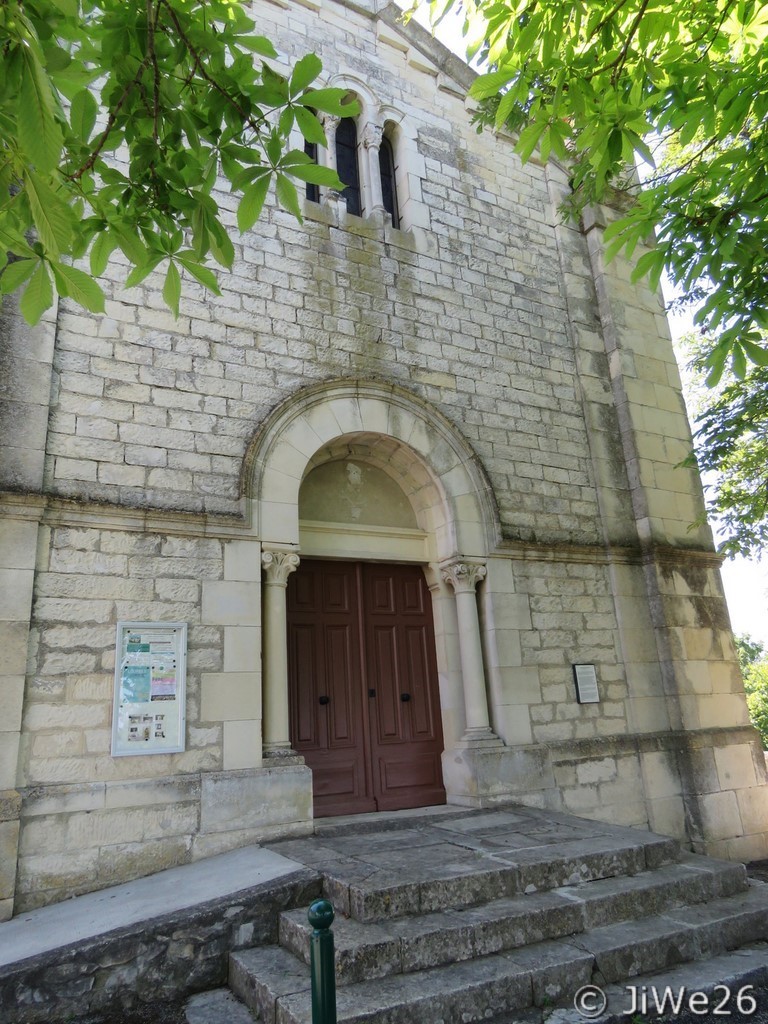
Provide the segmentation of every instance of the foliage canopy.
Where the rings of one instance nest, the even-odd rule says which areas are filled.
[[[768,367],[754,366],[740,379],[727,368],[716,387],[704,387],[706,373],[703,363],[707,349],[706,339],[695,333],[683,338],[684,350],[690,355],[687,399],[695,420],[694,451],[685,462],[689,465],[697,464],[703,475],[708,510],[715,519],[722,538],[719,549],[731,557],[737,555],[760,557],[768,547]]]
[[[763,644],[746,635],[735,636],[736,648],[744,681],[748,708],[752,723],[760,734],[764,748],[768,750],[768,658]]]
[[[625,192],[633,198],[624,215],[605,232],[610,252],[631,252],[655,230],[656,246],[639,258],[635,275],[649,274],[655,287],[664,268],[688,300],[697,303],[696,321],[710,340],[706,359],[710,383],[718,381],[729,356],[736,376],[743,377],[748,361],[768,365],[761,329],[768,327],[768,7],[754,0],[431,0],[430,11],[434,23],[455,7],[462,9],[468,54],[488,69],[474,83],[470,95],[482,103],[478,122],[518,132],[517,153],[527,161],[537,148],[544,160],[552,153],[570,167],[574,189],[569,211],[577,216],[585,206]],[[638,160],[644,162],[644,183],[626,170]]]
[[[53,301],[53,287],[93,311],[103,310],[104,296],[95,278],[103,274],[112,251],[119,249],[132,268],[126,284],[135,285],[162,263],[166,269],[164,298],[178,312],[182,269],[212,291],[219,291],[208,258],[228,268],[235,254],[214,191],[223,179],[238,198],[237,225],[244,232],[258,219],[272,180],[280,204],[300,218],[298,194],[292,179],[343,188],[334,171],[314,164],[303,150],[290,149],[289,137],[295,123],[307,141],[324,144],[325,136],[317,111],[340,116],[356,112],[339,89],[312,88],[321,71],[320,59],[309,53],[285,76],[267,62],[278,58],[272,42],[256,33],[239,0],[3,0],[0,9],[0,245],[2,254],[1,294],[23,289],[20,310],[34,324]],[[89,254],[90,274],[71,264]]]

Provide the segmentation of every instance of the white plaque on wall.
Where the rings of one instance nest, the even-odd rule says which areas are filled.
[[[574,664],[573,669],[577,695],[577,700],[579,704],[592,703],[599,703],[600,699],[597,682],[596,671],[594,664]]]
[[[185,748],[185,691],[187,623],[119,622],[117,628],[114,707],[112,733],[112,756],[135,755],[182,752]]]

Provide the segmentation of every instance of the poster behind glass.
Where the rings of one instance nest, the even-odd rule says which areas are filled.
[[[132,622],[118,622],[117,637],[112,745],[112,756],[182,752],[185,744],[185,687],[187,623]]]

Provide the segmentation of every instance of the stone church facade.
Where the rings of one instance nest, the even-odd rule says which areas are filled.
[[[272,203],[252,231],[234,240],[238,259],[218,298],[187,279],[178,320],[163,305],[161,276],[124,291],[118,262],[106,315],[94,317],[64,301],[34,330],[6,306],[2,321],[0,564],[0,912],[2,916],[271,837],[309,832],[315,814],[451,802],[474,807],[514,801],[674,834],[697,851],[742,860],[768,856],[768,790],[761,748],[749,724],[710,532],[697,522],[703,505],[697,474],[678,465],[691,448],[677,368],[661,303],[620,261],[605,265],[601,238],[608,211],[594,211],[581,225],[562,224],[557,212],[569,182],[554,163],[520,165],[509,139],[471,128],[465,97],[471,72],[417,26],[401,27],[394,8],[335,0],[276,0],[255,5],[259,26],[291,63],[311,49],[322,57],[327,84],[347,87],[362,109],[353,126],[329,123],[326,162],[336,159],[335,132],[345,131],[357,160],[359,216],[335,193],[307,197],[302,225]],[[187,623],[184,750],[130,757],[111,755],[117,623]],[[578,702],[575,665],[597,684],[590,702]]]

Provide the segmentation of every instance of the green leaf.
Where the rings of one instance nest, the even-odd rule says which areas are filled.
[[[72,212],[41,176],[30,169],[25,176],[26,191],[35,228],[45,249],[55,256],[67,250],[73,233],[74,221]]]
[[[258,35],[250,35],[248,36],[239,36],[237,39],[237,45],[267,58],[276,59],[278,54],[274,46],[268,38]]]
[[[541,137],[547,128],[547,121],[536,121],[527,126],[520,134],[515,150],[523,163],[529,160],[538,144]]]
[[[295,106],[293,109],[297,124],[303,136],[308,142],[323,146],[327,146],[327,139],[322,125],[316,116],[309,110],[301,106]]]
[[[273,131],[265,146],[268,159],[273,167],[279,163],[281,156],[283,143],[279,135]]]
[[[322,70],[322,62],[315,54],[311,53],[305,56],[298,61],[293,70],[290,80],[290,96],[294,97],[316,79]]]
[[[336,189],[340,191],[344,189],[344,183],[340,180],[336,171],[331,168],[315,164],[303,165],[286,165],[281,169],[287,174],[306,182]]]
[[[59,263],[51,263],[51,268],[53,272],[57,288],[61,295],[69,297],[92,312],[100,313],[104,312],[104,295],[102,289],[90,276],[75,268]]]
[[[238,207],[237,214],[238,227],[241,233],[250,229],[254,225],[261,213],[269,187],[271,177],[271,173],[266,173],[255,182],[255,183],[244,190],[243,197]]]
[[[469,91],[469,96],[474,99],[482,100],[494,97],[510,82],[515,78],[517,73],[515,70],[504,69],[490,72],[480,76],[474,81]]]
[[[92,93],[87,89],[82,89],[72,100],[70,112],[70,122],[73,131],[84,143],[89,140],[97,119],[98,105]]]
[[[7,224],[0,223],[0,246],[7,252],[17,256],[36,260],[38,255],[18,232],[8,229]]]
[[[752,362],[759,366],[768,366],[768,349],[754,343],[746,339],[742,339],[741,344],[745,353]]]
[[[741,345],[734,344],[731,354],[731,362],[733,373],[738,380],[743,380],[746,372],[746,357]]]
[[[33,326],[37,323],[42,315],[53,303],[53,289],[46,264],[41,261],[31,279],[20,300],[19,308],[27,323]]]
[[[279,120],[278,128],[280,135],[287,137],[293,127],[295,117],[294,114],[294,108],[288,106],[281,113]]]
[[[181,281],[178,269],[174,261],[170,260],[162,295],[165,301],[176,317],[179,315],[179,305],[181,293]]]
[[[200,283],[205,287],[217,295],[221,294],[215,274],[208,268],[195,261],[190,258],[180,254],[177,259],[188,272]]]
[[[634,283],[647,274],[651,288],[655,290],[658,286],[663,268],[665,254],[663,248],[657,248],[643,254],[637,261],[631,273],[631,281]]]
[[[111,223],[111,229],[118,241],[119,247],[129,261],[137,267],[144,264],[148,258],[148,252],[136,233],[129,230],[125,223]]]
[[[341,117],[355,117],[360,111],[360,105],[356,100],[344,101],[348,94],[348,90],[336,88],[329,88],[318,90],[309,90],[296,100],[303,106]]]
[[[61,131],[53,116],[53,99],[50,85],[33,51],[29,47],[23,49],[24,65],[18,101],[18,137],[21,148],[31,163],[40,172],[50,172],[59,163],[63,141]]]
[[[77,0],[51,0],[52,5],[69,18],[78,18],[79,6]]]
[[[706,360],[706,365],[711,369],[706,379],[706,383],[708,387],[714,387],[721,379],[724,369],[727,356],[731,346],[720,343],[710,352]]]
[[[12,293],[26,281],[29,279],[38,264],[37,259],[21,259],[7,265],[0,276],[0,294],[6,295]]]
[[[495,115],[495,126],[499,130],[507,121],[518,101],[515,91],[509,91],[502,96]]]
[[[296,217],[299,222],[303,223],[296,187],[292,183],[284,174],[278,174],[276,178],[276,192],[279,203]]]
[[[234,262],[235,253],[233,244],[227,232],[216,217],[211,216],[206,221],[208,228],[211,253],[220,265],[230,269]]]
[[[109,230],[101,230],[97,235],[91,249],[90,258],[90,265],[92,274],[97,277],[103,274],[108,264],[109,258],[112,252],[117,246],[117,240]]]
[[[125,284],[125,288],[131,288],[136,286],[144,280],[158,265],[167,256],[164,253],[159,255],[155,254],[150,258],[145,259],[143,258],[141,263],[134,267],[127,277]]]

